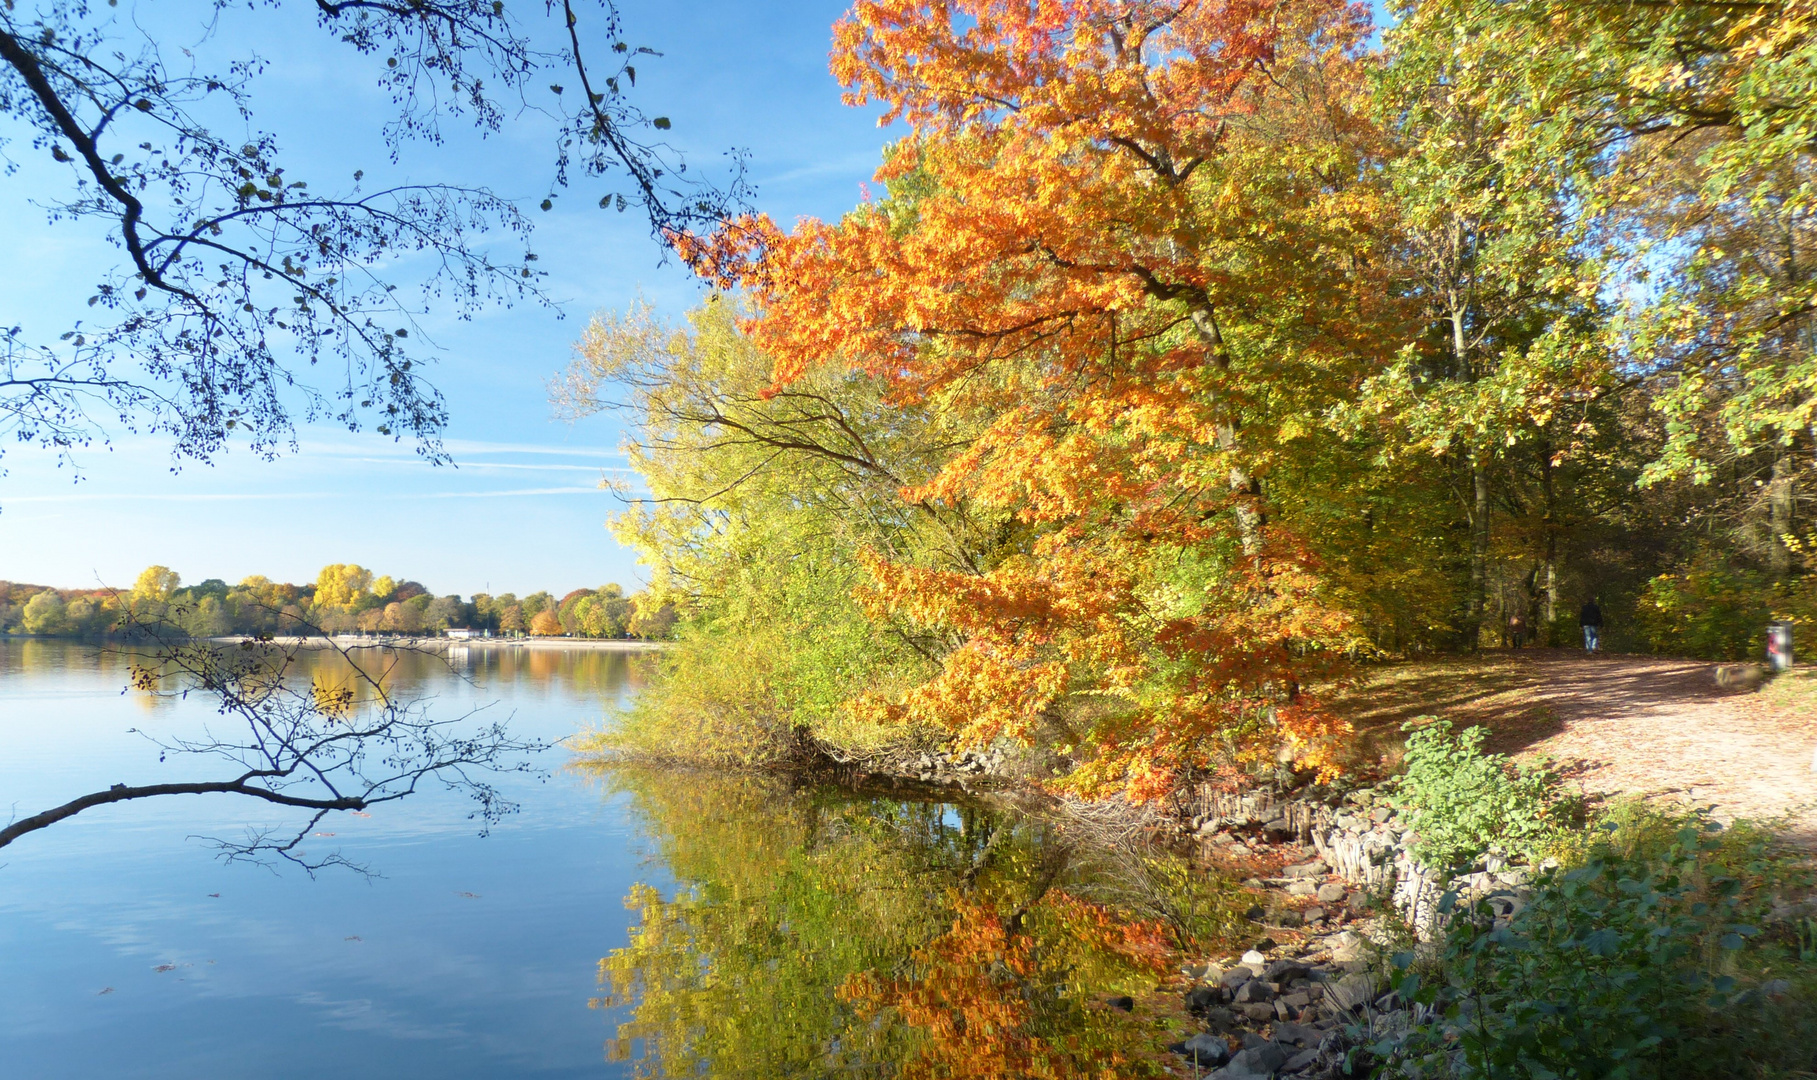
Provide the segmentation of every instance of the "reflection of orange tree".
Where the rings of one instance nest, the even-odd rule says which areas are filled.
[[[1055,891],[1006,919],[993,905],[975,898],[954,896],[954,919],[949,931],[914,953],[917,973],[885,980],[868,971],[849,978],[840,993],[871,1020],[888,1010],[925,1036],[900,1073],[909,1080],[1005,1080],[1127,1077],[1157,1071],[1128,1052],[1138,1033],[1136,1022],[1120,1013],[1088,1007],[1084,999],[1088,983],[1121,975],[1160,975],[1170,957],[1163,930],[1156,924],[1121,921],[1109,911]]]

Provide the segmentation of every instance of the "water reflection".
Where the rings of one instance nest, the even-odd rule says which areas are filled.
[[[607,1057],[629,1062],[642,1078],[868,1076],[966,1078],[1139,1076],[1158,1072],[1150,1020],[1104,1005],[1107,996],[1151,992],[1183,943],[1162,909],[1140,911],[1155,879],[1123,856],[1079,843],[1050,821],[986,807],[788,787],[759,779],[625,770],[602,775],[603,784],[629,793],[677,887],[671,896],[639,884],[625,901],[640,917],[628,944],[600,961],[598,1007],[624,1010]]]

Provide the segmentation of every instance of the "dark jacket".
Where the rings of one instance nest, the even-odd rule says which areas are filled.
[[[1593,601],[1585,604],[1580,611],[1579,620],[1581,626],[1588,627],[1596,627],[1600,628],[1603,624],[1602,614],[1599,607]]]

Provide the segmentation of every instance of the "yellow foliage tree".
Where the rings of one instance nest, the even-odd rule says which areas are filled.
[[[167,601],[171,595],[180,585],[180,575],[170,568],[160,565],[153,565],[146,568],[136,580],[131,594],[134,600],[162,602]]]
[[[355,564],[332,564],[322,568],[317,578],[314,602],[317,607],[332,605],[346,606],[357,602],[371,591],[373,576],[371,571]]]

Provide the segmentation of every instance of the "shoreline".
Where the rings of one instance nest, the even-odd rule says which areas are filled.
[[[619,651],[659,651],[668,647],[669,643],[628,639],[553,638],[486,638],[458,639],[442,637],[399,637],[393,638],[312,635],[308,636],[278,636],[271,639],[273,643],[309,648],[352,647],[356,648],[391,647],[421,651],[447,652],[456,649],[511,650],[517,649]],[[210,643],[237,644],[256,639],[247,634],[206,638]]]

